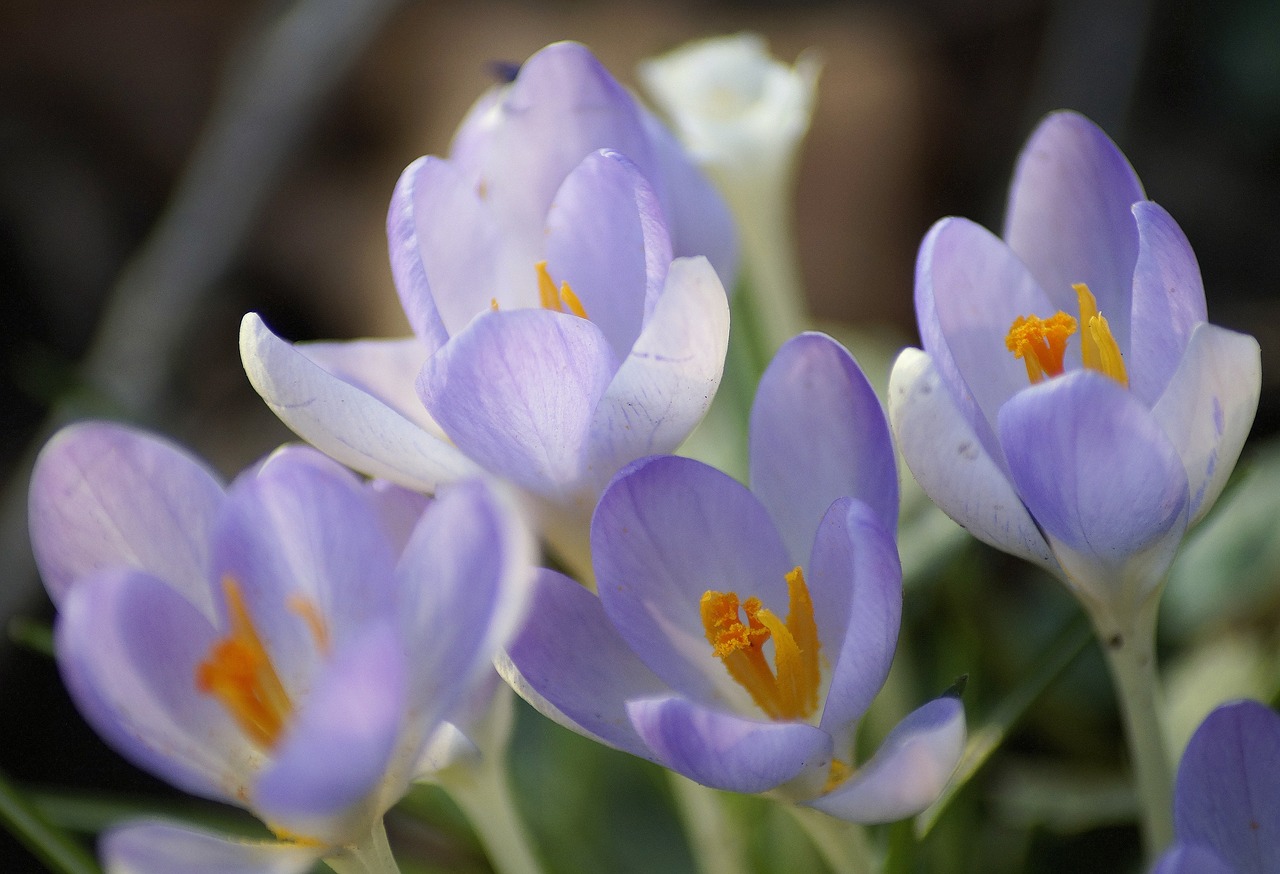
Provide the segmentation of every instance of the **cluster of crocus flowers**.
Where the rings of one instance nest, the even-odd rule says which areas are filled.
[[[1179,765],[1174,803],[1176,841],[1162,856],[1152,874],[1273,874],[1280,869],[1280,716],[1259,702],[1244,700],[1222,705],[1209,714],[1192,737]]]
[[[459,483],[432,501],[384,483],[366,483],[310,448],[286,446],[224,487],[202,463],[168,442],[115,424],[88,423],[64,429],[47,444],[36,464],[30,498],[31,534],[41,572],[59,612],[55,636],[58,662],[67,686],[84,716],[111,745],[133,762],[192,794],[249,808],[280,838],[274,842],[233,841],[163,822],[120,825],[103,840],[107,863],[132,872],[185,870],[197,860],[211,870],[306,871],[316,859],[378,852],[382,816],[419,773],[435,737],[492,671],[492,656],[523,617],[535,556],[533,540],[511,501],[478,480]]]
[[[461,475],[484,469],[519,486],[539,507],[544,532],[569,564],[585,565],[585,528],[598,493],[618,469],[639,456],[674,450],[702,418],[720,382],[728,336],[728,306],[723,283],[732,283],[736,243],[727,207],[667,132],[577,43],[557,43],[530,57],[513,79],[483,96],[457,131],[449,158],[423,157],[406,168],[391,199],[388,233],[394,281],[415,336],[403,340],[290,346],[274,336],[254,313],[245,317],[241,338],[243,363],[254,386],[286,424],[332,457],[360,471],[426,492]]]
[[[764,374],[751,413],[751,489],[693,459],[664,456],[639,461],[623,470],[605,490],[592,522],[592,545],[599,596],[551,570],[541,573],[529,620],[507,649],[503,675],[538,709],[580,733],[672,769],[706,786],[746,793],[768,792],[855,822],[886,822],[916,813],[934,800],[959,758],[965,734],[962,706],[953,696],[933,700],[905,718],[868,762],[854,759],[854,737],[859,721],[886,678],[896,644],[903,595],[895,537],[898,503],[896,471],[888,429],[878,401],[851,356],[824,334],[804,334],[785,344]]]

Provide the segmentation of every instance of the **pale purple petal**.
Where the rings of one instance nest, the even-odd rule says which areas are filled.
[[[591,153],[571,172],[557,193],[546,220],[546,256],[549,273],[555,283],[567,282],[590,318],[604,333],[620,360],[628,354],[661,293],[672,258],[670,242],[662,212],[652,188],[632,162],[617,152],[600,151]]]
[[[956,766],[964,749],[966,734],[963,706],[957,698],[948,696],[931,701],[910,714],[891,731],[873,757],[830,793],[804,803],[839,819],[863,823],[890,822],[917,814],[937,799]]]
[[[144,570],[164,580],[211,618],[214,614],[206,580],[209,536],[225,495],[217,477],[199,460],[167,441],[124,426],[106,423],[81,423],[62,429],[41,449],[32,476],[29,498],[29,525],[35,558],[51,598],[58,603],[76,581],[98,571],[119,568]]]
[[[898,488],[896,463],[888,427],[880,402],[855,361],[841,345],[824,334],[806,333],[792,339],[781,347],[760,380],[750,418],[750,476],[752,490],[770,511],[792,557],[800,564],[812,548],[815,528],[834,500],[844,496],[855,497],[873,509],[887,530],[896,531],[898,515]]]
[[[822,649],[820,656],[831,668],[831,678],[819,726],[834,737],[837,753],[851,749],[856,724],[886,680],[893,658],[901,619],[902,575],[893,528],[886,528],[876,511],[855,499],[842,499],[833,504],[817,529],[808,578]]]
[[[1222,858],[1208,848],[1198,845],[1177,842],[1161,856],[1151,874],[1243,874],[1227,864]]]
[[[742,601],[754,596],[777,613],[788,603],[785,574],[794,567],[764,507],[744,486],[714,468],[688,458],[661,456],[641,461],[623,471],[602,495],[592,523],[592,550],[598,590],[610,621],[644,663],[675,690],[705,702],[756,712],[744,690],[736,684],[712,651],[701,619],[700,600],[706,591],[736,592]]]
[[[584,475],[593,412],[618,367],[607,341],[595,324],[575,316],[536,308],[483,314],[427,362],[418,380],[418,390],[428,410],[460,449],[485,468],[536,493],[552,497],[573,489]]]
[[[214,537],[211,582],[218,584],[230,580],[238,584],[246,606],[268,648],[287,689],[305,688],[314,670],[318,652],[328,645],[341,647],[352,633],[368,620],[390,615],[393,608],[392,574],[395,560],[389,539],[374,508],[357,477],[309,447],[290,447],[271,456],[257,471],[249,471],[234,482]],[[325,619],[327,642],[319,640],[307,614]],[[226,609],[219,592],[219,609]]]
[[[256,314],[248,313],[242,322],[240,338],[241,359],[251,383],[275,414],[299,435],[334,459],[358,471],[425,492],[433,491],[441,483],[477,473],[477,467],[454,447],[428,433],[377,398],[324,371],[303,354],[270,332]]]
[[[1139,180],[1121,152],[1096,125],[1074,112],[1057,112],[1044,119],[1024,145],[1011,186],[1003,236],[1054,303],[1054,310],[1076,311],[1075,283],[1086,283],[1097,298],[1099,309],[1107,318],[1123,354],[1129,351],[1130,296],[1138,250],[1138,234],[1130,208],[1134,203],[1145,199]]]
[[[403,417],[434,436],[443,438],[443,433],[424,408],[415,390],[416,377],[428,356],[426,346],[415,337],[391,340],[366,340],[327,342],[310,342],[297,344],[293,347],[328,373],[380,401]]]
[[[632,726],[625,707],[628,700],[670,693],[669,687],[646,667],[627,646],[606,617],[599,598],[574,581],[553,571],[541,570],[527,621],[508,646],[504,657],[499,660],[499,671],[518,693],[542,713],[565,726],[605,744],[651,760],[653,755]]]
[[[483,185],[501,226],[507,230],[539,228],[560,183],[587,154],[601,148],[612,148],[630,157],[647,176],[654,160],[634,101],[584,45],[561,41],[538,51],[523,64],[516,79],[484,117],[488,125],[482,137],[473,132],[466,137],[464,149],[454,151],[453,160],[466,175]]]
[[[536,555],[535,542],[513,503],[480,480],[467,480],[444,489],[419,521],[394,575],[398,592],[396,613],[414,670],[410,709],[428,726],[443,718],[491,668],[492,659],[520,623],[527,609]]]
[[[672,133],[650,112],[640,106],[641,119],[653,148],[658,173],[650,178],[658,192],[670,231],[676,257],[705,256],[713,267],[725,288],[731,292],[737,277],[739,248],[735,223],[726,203],[707,177],[693,162]]]
[[[1144,201],[1133,205],[1132,210],[1139,235],[1139,247],[1133,283],[1131,351],[1126,360],[1131,390],[1148,405],[1154,404],[1164,391],[1179,364],[1195,327],[1207,319],[1204,290],[1198,265],[1188,240],[1171,216],[1155,203]]]
[[[372,502],[390,542],[393,554],[399,557],[426,508],[431,500],[417,492],[406,489],[384,480],[371,480],[365,486],[366,494]]]
[[[448,338],[449,334],[436,307],[432,290],[423,260],[415,207],[418,199],[419,176],[429,181],[432,163],[442,163],[435,159],[424,157],[413,162],[402,173],[393,192],[389,207],[386,226],[392,275],[404,311],[412,329],[429,353],[439,348]]]
[[[1000,434],[1014,483],[1027,508],[1047,534],[1074,551],[1093,556],[1103,564],[1119,562],[1155,543],[1184,520],[1189,497],[1186,474],[1175,448],[1145,406],[1119,383],[1093,371],[1078,371],[1029,388],[1010,401],[1000,413]]]
[[[1280,867],[1280,717],[1261,703],[1240,700],[1217,708],[1204,720],[1191,739],[1180,764],[1176,783],[1174,809],[1175,830],[1181,842],[1203,845],[1215,851],[1240,874],[1274,874]]]
[[[617,470],[630,461],[648,455],[675,451],[704,416],[718,388],[723,370],[729,331],[729,308],[723,287],[705,258],[692,258],[673,261],[658,303],[631,351],[616,372],[592,417],[591,479],[600,490]]]
[[[1166,390],[1152,410],[1153,417],[1162,427],[1182,459],[1189,484],[1190,504],[1189,526],[1199,520],[1214,504],[1226,483],[1250,430],[1258,404],[1261,385],[1260,347],[1253,337],[1202,322],[1194,331],[1183,356]]]
[[[135,820],[112,828],[102,835],[99,847],[106,874],[172,874],[178,870],[187,874],[301,874],[310,870],[322,853],[322,848],[272,841],[253,841],[215,834],[182,825],[155,820]]]
[[[826,770],[832,755],[831,737],[808,723],[756,721],[702,706],[681,697],[636,699],[628,703],[627,709],[635,728],[661,764],[703,785],[735,792],[754,793],[770,790],[809,772]]]
[[[201,613],[161,580],[135,571],[117,571],[87,579],[69,591],[62,603],[55,630],[56,650],[63,679],[83,716],[109,744],[136,765],[193,794],[234,803],[258,756],[220,704],[197,688],[197,666],[203,662],[220,636]]]
[[[377,816],[396,799],[376,799],[376,795],[396,744],[405,714],[409,667],[402,643],[389,622],[369,626],[334,652],[294,716],[254,787],[251,803],[266,821],[293,834],[319,839],[330,846],[349,843],[365,835],[371,815]]]
[[[982,227],[965,219],[949,218],[935,224],[921,246],[917,262],[915,290],[916,308],[924,350],[932,357],[957,409],[964,415],[992,458],[1003,467],[1003,460],[995,434],[998,411],[1007,399],[1028,385],[1026,366],[1007,349],[1006,336],[1016,318],[1034,315],[1047,319],[1060,308],[1051,304],[1031,274],[1004,242]],[[1068,345],[1068,364],[1080,362],[1078,344]]]
[[[899,355],[891,375],[888,402],[890,419],[897,444],[909,469],[926,493],[944,512],[980,540],[1056,573],[1060,572],[1046,542],[1004,473],[987,453],[968,422],[954,405],[930,356],[916,349],[907,348]]]

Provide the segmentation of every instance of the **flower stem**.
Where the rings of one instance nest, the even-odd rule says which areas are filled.
[[[499,874],[540,874],[541,868],[516,805],[502,755],[484,755],[477,761],[465,766],[460,765],[439,773],[435,778],[462,810],[481,842],[495,871]]]
[[[675,772],[668,772],[669,782],[691,851],[700,874],[737,874],[749,870],[745,843],[723,802],[723,796],[717,791],[701,785]]]
[[[813,809],[785,803],[784,808],[789,811],[817,849],[834,874],[868,874],[875,869],[863,826],[836,819]]]
[[[338,874],[399,874],[399,869],[390,850],[383,821],[379,818],[368,836],[360,843],[346,847],[340,855],[325,858],[325,863]]]
[[[1099,611],[1090,611],[1114,681],[1129,748],[1142,820],[1144,846],[1148,859],[1154,859],[1173,839],[1172,808],[1172,771],[1160,716],[1160,702],[1155,653],[1155,632],[1158,598],[1153,597],[1135,611],[1127,623]]]

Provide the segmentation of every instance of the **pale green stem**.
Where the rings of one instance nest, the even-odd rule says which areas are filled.
[[[399,874],[399,869],[391,852],[382,818],[378,818],[369,835],[362,842],[344,848],[339,855],[328,857],[324,860],[329,867],[338,874]]]
[[[1148,859],[1154,859],[1173,839],[1172,808],[1173,770],[1168,754],[1161,717],[1160,698],[1155,655],[1155,632],[1158,597],[1151,597],[1145,604],[1132,612],[1127,622],[1104,610],[1091,610],[1091,616],[1112,675],[1126,733],[1142,821],[1143,842]]]
[[[686,836],[699,871],[703,874],[741,874],[748,869],[745,840],[725,806],[723,794],[693,781],[675,772],[668,772],[669,779],[678,813],[683,823]]]
[[[863,827],[857,824],[836,819],[814,809],[784,802],[784,807],[789,811],[817,849],[834,874],[869,874],[876,869]]]
[[[486,755],[474,762],[453,767],[434,776],[437,781],[461,808],[481,842],[495,871],[499,874],[540,874],[541,869],[513,796],[503,755]]]

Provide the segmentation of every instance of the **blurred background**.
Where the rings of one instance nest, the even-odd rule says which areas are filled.
[[[1037,120],[1052,108],[1075,108],[1097,121],[1125,151],[1149,193],[1178,219],[1200,258],[1212,321],[1257,335],[1263,350],[1263,394],[1251,452],[1280,425],[1280,367],[1280,5],[1270,0],[887,0],[879,2],[462,2],[182,0],[10,0],[0,8],[0,461],[6,491],[0,593],[4,617],[52,617],[25,553],[24,496],[34,446],[65,416],[109,415],[163,429],[231,474],[291,436],[252,392],[240,368],[236,340],[241,314],[254,309],[290,340],[407,334],[387,265],[383,219],[399,170],[422,153],[446,153],[453,127],[494,76],[491,61],[520,61],[548,42],[570,37],[587,43],[622,82],[635,86],[635,63],[693,38],[745,30],[760,31],[783,60],[813,46],[824,60],[816,112],[801,158],[794,210],[801,263],[814,314],[915,340],[910,286],[917,244],[935,218],[958,213],[998,229],[1016,151]],[[1018,770],[1016,758],[988,770],[915,861],[920,871],[1134,871],[1138,847],[1116,781],[1102,780],[1072,818],[1036,813],[1035,770]],[[926,686],[969,671],[977,710],[1036,650],[999,629],[1014,621],[1047,629],[1072,609],[1055,587],[1008,560],[969,545],[908,609],[909,637]],[[57,801],[67,788],[150,795],[164,791],[102,749],[69,705],[46,655],[0,642],[0,771]],[[1109,780],[1122,755],[1101,659],[1087,651],[1010,743],[1016,754],[1045,757],[1078,776],[1084,761]],[[563,870],[680,870],[682,855],[659,864],[644,855],[675,827],[659,818],[599,856],[584,855]],[[551,752],[523,728],[516,741],[540,752],[524,773],[531,785],[560,755],[576,773],[618,767],[655,793],[653,774],[558,737]],[[444,870],[485,870],[463,828],[446,817],[425,840]],[[1246,621],[1253,641],[1274,656],[1275,596]],[[4,871],[40,870],[16,845],[0,836]],[[573,811],[553,778],[538,798]],[[1213,627],[1235,635],[1241,619],[1228,616]],[[612,800],[643,820],[640,800]],[[554,823],[543,822],[540,838],[554,848]],[[947,868],[929,863],[952,846]]]

